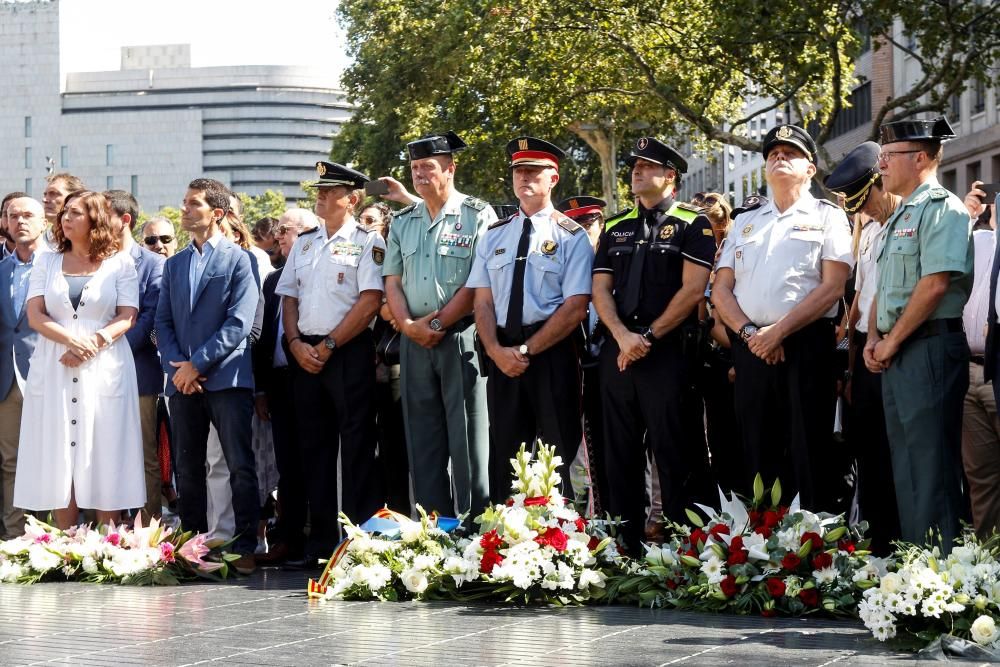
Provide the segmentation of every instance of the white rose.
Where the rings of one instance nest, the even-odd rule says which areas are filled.
[[[989,645],[997,639],[997,630],[995,622],[991,616],[985,615],[980,615],[973,623],[971,627],[971,636],[974,641],[981,645]]]
[[[424,572],[415,568],[411,568],[401,572],[400,579],[408,591],[417,594],[423,593],[427,588],[429,584],[428,578]]]
[[[888,573],[882,577],[880,584],[881,590],[889,594],[898,592],[902,585],[902,577],[896,573]]]
[[[403,541],[407,543],[412,543],[420,540],[423,532],[423,527],[421,523],[414,521],[409,521],[404,523],[400,527],[400,534]]]

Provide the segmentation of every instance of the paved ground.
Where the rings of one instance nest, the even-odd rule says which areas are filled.
[[[187,584],[179,587],[139,588],[80,584],[0,585],[0,665],[72,664],[85,665],[184,665],[214,663],[250,665],[320,665],[343,664],[388,665],[668,665],[779,665],[882,664],[913,659],[872,640],[860,623],[732,617],[648,610],[622,606],[557,609],[524,609],[444,603],[319,603],[306,600],[302,574],[269,570],[228,584]]]

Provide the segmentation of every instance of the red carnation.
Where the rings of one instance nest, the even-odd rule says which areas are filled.
[[[481,539],[480,544],[484,550],[489,551],[495,550],[501,546],[502,540],[495,529],[484,533]]]
[[[508,507],[512,507],[514,503],[514,502],[513,498],[508,498],[505,502],[506,506]]]
[[[752,526],[756,526],[759,522],[760,518],[760,513],[756,510],[751,510],[749,513],[749,521]]]
[[[697,528],[691,533],[690,539],[690,543],[693,549],[695,547],[700,543],[704,543],[706,540],[706,535],[701,529]]]
[[[730,551],[727,561],[727,565],[734,565],[746,563],[748,559],[748,555],[743,546],[743,541],[741,536],[736,536],[732,538],[729,547]]]
[[[845,539],[838,542],[838,549],[850,553],[854,553],[856,547],[854,543],[849,540]]]
[[[807,532],[802,535],[800,543],[803,544],[811,540],[813,549],[817,549],[823,546],[823,540],[821,536],[814,532]]]
[[[588,550],[592,551],[597,548],[600,543],[600,541],[596,536],[592,536],[588,544]]]
[[[768,591],[773,598],[778,598],[784,595],[786,590],[786,584],[779,578],[775,577],[767,578],[766,584]]]
[[[677,582],[669,578],[666,582],[666,586],[671,590],[675,590],[678,586]]]
[[[578,517],[575,522],[576,531],[582,533],[586,530],[587,523],[582,517]]]
[[[762,525],[755,528],[755,532],[761,535],[766,539],[772,535],[772,529]]]
[[[804,589],[799,592],[799,599],[807,606],[814,607],[818,605],[819,599],[817,590],[814,587],[809,589]]]
[[[717,537],[721,534],[729,534],[728,526],[720,523],[716,525],[709,529],[709,534],[713,536]]]
[[[833,562],[833,557],[829,553],[821,552],[814,556],[812,561],[815,569],[823,569],[831,566]]]
[[[763,519],[763,523],[766,528],[772,529],[780,523],[781,518],[777,512],[768,510],[764,514]]]
[[[720,584],[720,588],[723,594],[727,597],[731,597],[736,594],[737,590],[736,579],[733,575],[727,575],[725,579]]]
[[[783,558],[781,562],[782,568],[789,571],[794,571],[801,565],[801,560],[794,552],[788,552]]]
[[[524,506],[544,506],[548,504],[549,500],[548,496],[535,496],[537,497],[526,498],[524,501]]]
[[[786,506],[780,506],[776,511],[779,518],[780,519],[784,518],[787,514],[789,510],[790,509]]]
[[[480,571],[486,574],[490,574],[495,567],[503,562],[503,557],[497,551],[488,550],[483,554],[480,566]]]

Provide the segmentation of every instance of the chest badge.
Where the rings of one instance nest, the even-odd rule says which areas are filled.
[[[669,224],[664,226],[660,229],[659,236],[659,240],[669,240],[674,236],[675,232],[675,225]]]
[[[494,251],[495,256],[505,254],[506,250],[506,248],[499,248]]]
[[[457,222],[454,226],[454,228],[456,231],[460,231],[462,228],[462,224],[461,222]]]
[[[553,255],[556,251],[558,245],[555,241],[547,240],[542,243],[541,248],[542,253],[549,256]]]
[[[375,264],[380,266],[384,263],[385,252],[382,248],[376,247],[372,247],[372,257]]]
[[[910,218],[910,213],[906,213],[903,218],[904,221],[908,221]]]
[[[308,241],[303,245],[302,252],[305,253],[309,251],[312,245],[312,240]]]
[[[747,236],[751,234],[753,230],[753,226],[752,224],[748,224],[743,228],[742,233],[743,236]]]
[[[343,272],[339,272],[337,278],[337,283],[339,284],[343,284],[345,275]]]

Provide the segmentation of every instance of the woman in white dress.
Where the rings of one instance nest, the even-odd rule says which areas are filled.
[[[26,307],[29,325],[40,334],[26,382],[14,500],[18,508],[53,512],[57,526],[64,529],[76,524],[80,507],[97,510],[98,523],[121,520],[121,510],[143,506],[145,498],[137,384],[131,350],[123,335],[133,324],[138,312],[138,284],[134,265],[126,253],[118,253],[120,241],[110,222],[110,207],[102,194],[82,190],[69,196],[52,229],[58,250],[39,257],[30,276]]]

